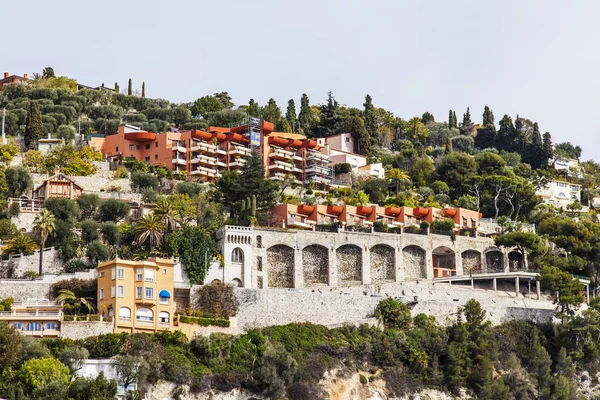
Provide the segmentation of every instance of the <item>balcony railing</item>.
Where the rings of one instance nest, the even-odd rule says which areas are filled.
[[[62,315],[62,311],[41,311],[35,310],[37,311],[16,312],[18,311],[0,311],[0,319],[13,319],[17,318],[21,319],[25,318],[30,319],[59,319]]]
[[[178,158],[172,158],[172,163],[178,165],[186,165],[186,160],[183,158],[176,157]]]
[[[229,154],[234,156],[236,155],[245,156],[250,155],[251,149],[239,146],[235,146],[231,148],[230,147]]]
[[[172,149],[178,152],[184,153],[186,152],[186,148],[183,146],[176,145],[172,147]]]
[[[196,156],[195,154],[191,160],[191,164],[198,164],[198,163],[207,165],[211,165],[213,166],[217,164],[217,160],[215,158],[203,155],[199,155],[197,154]]]
[[[281,170],[289,172],[294,172],[295,168],[295,166],[291,165],[291,164],[279,161],[274,161],[273,163],[269,165],[268,169],[271,170]]]
[[[215,177],[219,176],[219,175],[215,169],[213,169],[202,167],[198,167],[198,168],[191,171],[191,175],[197,175],[209,177]]]
[[[277,148],[275,148],[269,153],[269,157],[276,158],[281,158],[289,160],[294,158],[294,152],[289,151]]]
[[[14,302],[12,306],[13,308],[26,307],[57,307],[57,306],[56,302],[51,300],[45,299],[27,299],[24,301],[18,301]]]
[[[203,142],[198,142],[200,143],[195,143],[191,148],[191,152],[198,151],[199,151],[213,154],[217,152],[217,146],[213,145]]]
[[[307,167],[306,172],[308,174],[317,174],[329,176],[331,175],[331,169],[326,167],[316,165],[312,165],[312,166]]]

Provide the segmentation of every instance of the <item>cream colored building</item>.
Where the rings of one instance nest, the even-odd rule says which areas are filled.
[[[35,337],[58,337],[60,334],[60,326],[63,314],[62,310],[62,306],[58,305],[53,301],[46,299],[27,299],[27,300],[13,303],[10,311],[0,311],[0,320],[6,321],[23,335]]]
[[[153,258],[143,261],[134,261],[117,259],[101,263],[97,266],[98,278],[98,312],[110,316],[114,316],[115,326],[114,333],[127,332],[153,332],[166,330],[173,331],[174,327],[173,319],[176,308],[174,300],[174,261],[170,259]]]

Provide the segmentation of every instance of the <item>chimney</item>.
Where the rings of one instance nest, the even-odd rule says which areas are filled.
[[[24,79],[28,79],[28,74],[24,74]]]
[[[9,72],[4,72],[4,79],[8,78],[9,74]]]

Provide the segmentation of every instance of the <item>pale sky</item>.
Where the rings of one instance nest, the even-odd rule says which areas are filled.
[[[480,123],[484,105],[490,105],[498,122],[504,114],[523,116],[539,123],[541,132],[550,131],[554,142],[569,141],[584,148],[583,159],[600,160],[600,149],[595,146],[600,128],[596,125],[600,77],[600,1],[506,0],[492,2],[454,0],[420,1],[344,1],[340,0],[262,1],[233,0],[209,1],[128,1],[35,0],[26,2],[6,1],[2,4],[0,27],[5,41],[0,57],[0,68],[13,74],[40,72],[46,66],[52,66],[57,74],[69,76],[84,84],[113,86],[116,80],[125,89],[130,76],[138,89],[145,80],[147,95],[184,103],[218,91],[228,91],[236,104],[246,104],[251,97],[263,104],[272,96],[284,111],[288,100],[294,98],[298,108],[301,93],[307,93],[312,104],[322,103],[330,89],[340,103],[361,108],[366,94],[371,94],[374,104],[406,119],[430,111],[438,121],[446,120],[449,107],[456,111],[459,122],[468,105],[475,121]]]

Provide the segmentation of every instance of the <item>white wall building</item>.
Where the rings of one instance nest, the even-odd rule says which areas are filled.
[[[552,181],[535,193],[542,198],[543,203],[564,208],[575,201],[581,201],[581,185],[571,183],[562,181]]]
[[[579,164],[579,160],[575,159],[559,158],[549,160],[549,165],[553,166],[558,171],[568,171],[567,175],[575,177],[579,177],[579,178],[583,176],[583,168]]]
[[[375,164],[369,164],[366,156],[354,153],[355,143],[354,137],[349,133],[344,133],[325,138],[316,138],[317,142],[321,148],[320,152],[330,157],[332,165],[341,164],[350,164],[352,168],[353,173],[361,175],[368,175],[384,179],[385,173],[381,163]]]
[[[126,389],[123,384],[119,381],[119,377],[113,365],[113,359],[88,359],[83,361],[82,368],[76,371],[76,375],[82,377],[89,379],[95,379],[102,372],[107,380],[116,380],[118,385],[118,392],[117,397],[120,399],[125,397]],[[127,391],[132,391],[137,390],[137,383],[131,384],[127,387]]]

